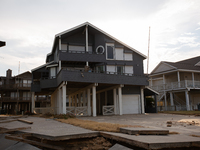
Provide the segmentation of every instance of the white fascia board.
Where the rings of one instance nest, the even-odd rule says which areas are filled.
[[[31,72],[32,72],[46,66],[53,63],[55,61],[51,61],[51,62],[44,64],[31,70]]]
[[[128,48],[140,55],[146,59],[147,57],[147,56],[141,53],[135,49],[122,42],[109,34],[100,29],[93,25],[88,22],[86,22],[82,24],[68,30],[67,30],[55,35],[55,40],[56,38],[56,37],[60,36],[74,30],[83,26],[88,25],[92,27],[102,33],[114,40]]]
[[[150,77],[157,76],[157,75],[161,75],[174,72],[177,72],[177,70],[172,70],[164,72],[156,73],[148,76]]]
[[[54,65],[50,65],[46,66],[46,68],[53,67],[55,67],[59,65],[57,64],[52,64]]]
[[[178,71],[183,72],[191,72],[192,74],[192,72],[196,73],[200,73],[200,70],[194,70],[182,69],[178,69]]]

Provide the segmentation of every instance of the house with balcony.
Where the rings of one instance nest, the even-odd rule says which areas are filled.
[[[32,70],[32,83],[31,87],[32,95],[32,104],[34,107],[35,101],[35,97],[41,95],[51,95],[51,107],[45,108],[33,107],[33,112],[46,112],[50,111],[52,113],[62,114],[71,113],[77,115],[90,116],[116,114],[135,114],[144,113],[144,87],[148,84],[148,80],[143,71],[143,60],[147,57],[135,49],[127,45],[93,25],[87,22],[75,27],[55,35],[55,36],[51,52],[46,57],[46,63]]]
[[[164,110],[197,110],[200,103],[200,56],[192,58],[176,62],[167,62],[163,61],[159,63],[151,73],[149,76],[149,86],[160,93],[158,99],[158,104],[161,106],[166,106],[161,108]]]
[[[6,76],[0,76],[0,112],[4,114],[13,114],[24,113],[28,111],[31,111],[31,90],[32,74],[28,71],[20,74],[16,76],[12,76],[12,70],[8,69],[6,73]],[[49,102],[42,100],[38,98],[36,98],[36,105],[39,106],[45,105],[50,102],[50,98],[49,97]]]

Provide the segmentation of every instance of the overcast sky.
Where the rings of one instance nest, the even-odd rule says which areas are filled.
[[[0,0],[0,41],[6,41],[6,46],[0,48],[0,76],[5,76],[7,68],[13,70],[13,75],[18,75],[19,62],[20,60],[20,73],[28,71],[45,63],[46,55],[47,53],[51,52],[54,36],[58,33],[83,23],[87,21],[123,42],[139,51],[145,55],[148,53],[148,42],[149,26],[151,27],[150,52],[150,58],[149,73],[153,70],[160,61],[170,61],[175,62],[180,60],[198,56],[200,56],[200,0]],[[146,59],[144,62],[144,72],[147,71]]]

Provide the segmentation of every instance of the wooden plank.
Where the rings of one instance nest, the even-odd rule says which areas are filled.
[[[0,131],[0,134],[8,133],[18,131],[27,129],[31,129],[31,127],[24,127],[11,129],[1,128],[0,126],[0,129],[3,129],[5,131]]]
[[[59,150],[64,150],[64,148],[58,146],[52,145],[47,144],[35,141],[24,139],[20,137],[18,137],[11,135],[6,135],[5,138],[11,140],[17,141],[30,144],[33,145],[39,146],[52,149]]]
[[[23,119],[16,119],[19,121],[30,124],[34,124],[32,123],[34,122],[30,121]]]

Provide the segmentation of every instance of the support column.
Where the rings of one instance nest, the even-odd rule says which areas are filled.
[[[78,106],[81,107],[82,107],[81,100],[81,93],[78,93],[78,102],[79,102]]]
[[[187,111],[190,111],[189,96],[188,90],[185,91],[186,104]]]
[[[171,93],[170,91],[170,100],[171,106],[174,106],[173,95],[172,91]]]
[[[83,94],[83,106],[86,106],[86,91],[84,89]]]
[[[192,72],[192,78],[193,84],[193,88],[195,88],[195,84],[194,77],[194,72]]]
[[[76,93],[74,97],[75,97],[74,101],[75,99],[75,107],[77,107],[77,95]]]
[[[86,52],[88,52],[88,25],[86,25]],[[88,60],[86,63],[86,66],[89,66]]]
[[[167,109],[167,101],[166,92],[164,90],[164,100],[165,112]]]
[[[177,71],[178,82],[178,86],[180,89],[180,75],[179,71]]]
[[[58,99],[58,103],[59,109],[59,114],[62,114],[62,91],[59,87],[58,89],[58,95],[57,93],[58,97],[57,95]]]
[[[61,37],[59,37],[59,50],[61,50]]]
[[[69,95],[69,107],[71,107],[72,103],[71,105],[72,102],[71,95]]]
[[[155,106],[155,111],[157,114],[157,98],[156,94],[154,94]]]
[[[35,94],[36,93],[32,92],[32,113],[34,113],[35,105]]]
[[[90,97],[90,89],[87,89],[87,104],[88,112],[88,116],[91,116],[91,110]]]
[[[116,93],[116,89],[113,89],[113,94],[114,106],[114,110],[116,116],[117,113],[117,104]]]
[[[65,83],[62,87],[62,95],[63,93],[62,97],[63,99],[62,98],[63,103],[62,108],[62,113],[65,114],[66,114],[66,85]]]
[[[61,61],[59,61],[59,72],[61,69]]]
[[[121,87],[118,88],[118,92],[119,104],[119,115],[122,115],[123,114],[122,111],[123,113],[122,108],[122,92]]]
[[[96,115],[96,86],[93,86],[92,89],[92,93],[93,107],[93,117],[97,116]]]
[[[145,113],[144,108],[144,90],[145,89],[141,88],[141,113],[144,114]]]

